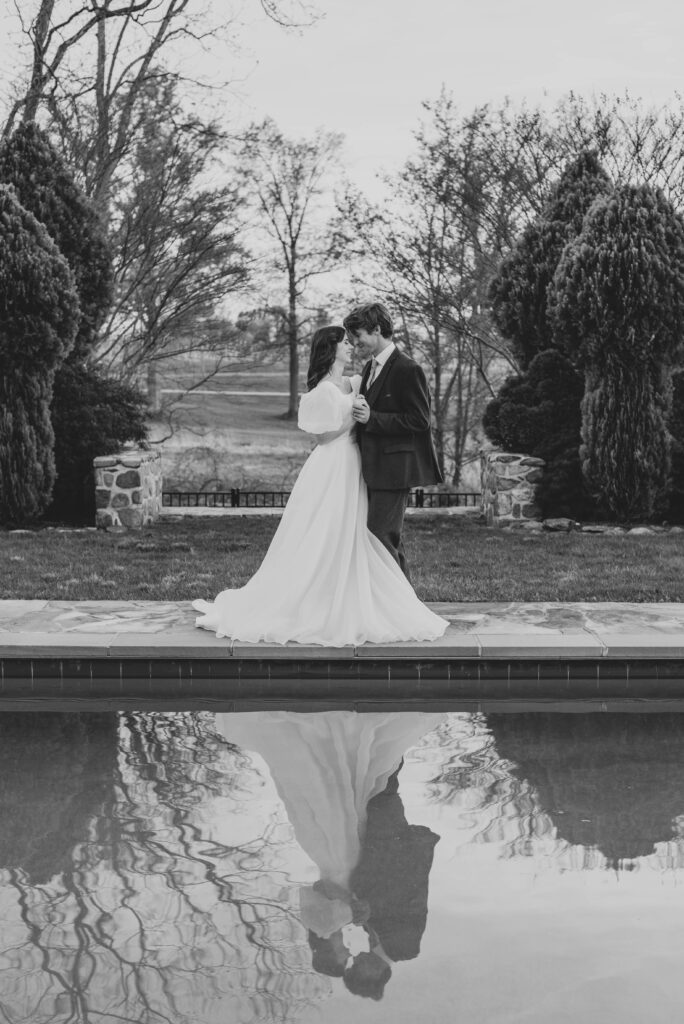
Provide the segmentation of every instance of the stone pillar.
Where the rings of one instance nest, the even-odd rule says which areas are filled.
[[[103,529],[112,526],[122,526],[136,530],[156,520],[160,514],[162,489],[161,456],[160,451],[151,451],[130,449],[114,455],[96,457],[93,462],[95,475],[96,497],[96,526]]]
[[[498,525],[521,524],[527,521],[540,521],[541,512],[536,502],[536,485],[541,479],[544,460],[521,454],[504,453],[492,451],[481,452],[481,511],[488,525]]]

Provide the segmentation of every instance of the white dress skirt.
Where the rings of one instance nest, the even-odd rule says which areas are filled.
[[[360,383],[360,376],[351,377],[352,391],[345,395],[331,381],[323,381],[301,398],[297,425],[306,432],[316,434],[347,428],[336,440],[316,446],[300,471],[276,532],[259,569],[243,588],[221,591],[212,602],[197,599],[191,603],[200,614],[195,625],[234,640],[279,643],[291,641],[335,647],[365,643],[436,639],[444,633],[449,621],[433,613],[419,598],[386,547],[367,529],[368,495],[362,476],[360,452],[353,436],[352,402]]]

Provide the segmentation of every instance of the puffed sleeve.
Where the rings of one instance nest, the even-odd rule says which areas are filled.
[[[343,421],[343,404],[340,400],[342,396],[334,384],[323,382],[316,386],[313,390],[302,395],[300,402],[298,417],[298,425],[300,429],[309,433],[318,434],[341,429]]]

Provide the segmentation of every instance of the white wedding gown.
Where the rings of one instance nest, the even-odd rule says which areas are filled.
[[[361,473],[360,452],[353,436],[352,402],[360,383],[360,376],[351,377],[352,391],[344,395],[334,383],[324,380],[301,398],[298,426],[313,435],[346,428],[337,439],[317,446],[303,465],[270,546],[259,569],[243,588],[221,591],[212,603],[198,599],[191,603],[201,614],[195,624],[232,640],[284,643],[291,641],[337,647],[364,643],[435,639],[443,634],[449,622],[431,611],[418,598],[400,568],[380,541],[367,529],[368,495]]]

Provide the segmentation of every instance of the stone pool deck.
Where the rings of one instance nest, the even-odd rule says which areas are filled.
[[[431,608],[451,621],[445,637],[433,642],[364,645],[334,649],[313,646],[234,643],[194,627],[195,614],[189,602],[0,600],[0,699],[1,703],[73,700],[127,704],[150,701],[163,705],[290,700],[320,702],[446,701],[469,702],[524,700],[542,701],[684,700],[684,603],[502,603],[432,604]]]

